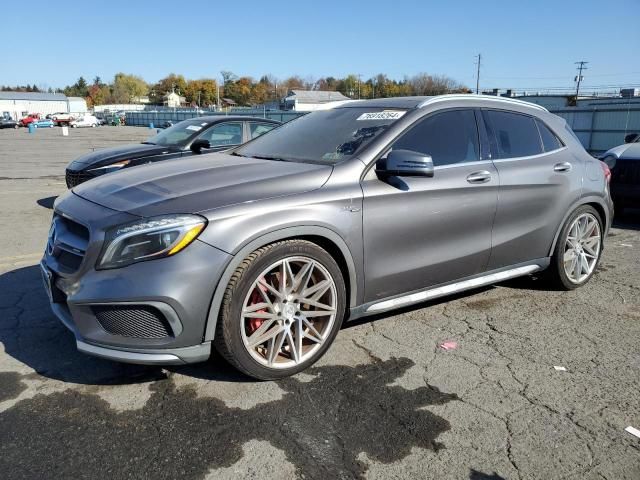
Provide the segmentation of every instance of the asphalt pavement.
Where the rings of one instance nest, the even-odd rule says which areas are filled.
[[[325,357],[309,371],[278,382],[254,382],[234,371],[216,356],[202,365],[163,368],[118,364],[77,353],[73,337],[50,312],[37,265],[45,244],[54,198],[65,191],[64,166],[75,157],[96,148],[142,141],[153,132],[132,126],[73,130],[64,138],[59,128],[43,129],[30,136],[25,130],[0,130],[0,434],[0,478],[210,478],[307,478],[560,479],[640,479],[640,439],[624,431],[626,426],[640,427],[640,210],[618,219],[608,239],[599,270],[587,285],[573,292],[552,291],[541,279],[529,277],[346,325]],[[455,349],[440,348],[445,341]]]

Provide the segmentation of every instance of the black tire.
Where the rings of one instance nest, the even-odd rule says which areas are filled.
[[[557,288],[563,290],[573,290],[587,283],[596,271],[601,258],[604,240],[603,233],[603,222],[599,213],[592,207],[588,205],[583,205],[575,210],[566,221],[558,237],[550,265],[545,274],[548,281]],[[599,225],[601,238],[601,244],[595,266],[591,274],[586,278],[580,282],[576,283],[569,279],[565,271],[563,259],[564,257],[564,250],[569,229],[576,218],[585,213],[591,213],[597,220]]]
[[[334,259],[324,250],[314,243],[298,239],[277,242],[263,247],[253,252],[241,263],[232,276],[225,292],[216,329],[214,344],[218,352],[233,366],[250,377],[261,380],[272,380],[289,376],[304,370],[317,361],[329,348],[341,326],[346,308],[346,287],[340,268]],[[270,368],[260,363],[251,356],[242,340],[241,323],[243,304],[257,276],[276,261],[293,256],[302,256],[310,258],[319,263],[328,271],[334,282],[336,290],[336,317],[324,342],[316,352],[308,359],[290,368]]]

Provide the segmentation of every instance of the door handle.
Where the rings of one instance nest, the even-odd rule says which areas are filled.
[[[554,165],[554,171],[559,172],[567,172],[571,170],[572,168],[572,164],[568,162],[562,162]]]
[[[485,183],[491,180],[491,175],[489,171],[483,170],[484,171],[480,171],[469,174],[466,178],[469,183],[477,184],[481,183]]]

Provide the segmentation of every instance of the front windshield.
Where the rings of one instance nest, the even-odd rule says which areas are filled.
[[[406,113],[404,110],[363,107],[339,108],[311,113],[283,125],[261,136],[235,151],[236,155],[259,158],[333,164],[357,154],[368,143]]]
[[[187,142],[189,138],[195,135],[206,127],[208,123],[200,119],[190,119],[178,123],[162,131],[156,135],[148,139],[145,143],[147,143],[164,146],[181,146]]]

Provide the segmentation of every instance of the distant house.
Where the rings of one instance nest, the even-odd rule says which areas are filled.
[[[170,92],[163,96],[163,105],[164,105],[170,108],[177,108],[186,105],[186,98],[174,92]]]
[[[236,107],[238,103],[233,100],[228,98],[221,98],[220,101],[221,101],[221,105],[223,108],[230,107]]]
[[[297,90],[290,90],[285,98],[283,102],[285,110],[306,111],[312,111],[326,108],[328,104],[350,100],[350,98],[345,96],[341,93],[336,91]]]

